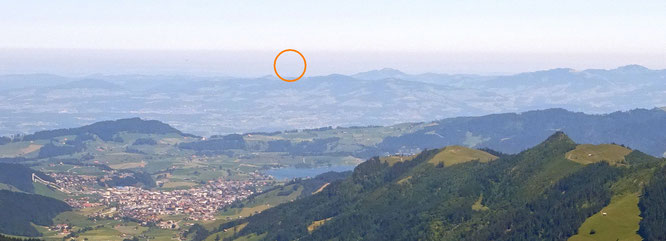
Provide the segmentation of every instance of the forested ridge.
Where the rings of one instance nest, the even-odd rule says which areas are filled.
[[[24,165],[18,164],[0,163],[0,183],[8,184],[24,192],[32,193],[34,189],[32,178],[32,174],[34,173],[43,179],[49,181],[54,182],[53,178],[39,171],[34,170]]]
[[[575,234],[582,223],[610,203],[613,192],[612,186],[620,179],[637,171],[661,165],[664,161],[636,151],[626,157],[628,165],[611,166],[606,161],[584,165],[566,159],[565,154],[578,146],[563,133],[557,132],[539,145],[515,155],[509,155],[493,152],[501,158],[487,163],[472,161],[450,166],[434,165],[427,161],[438,153],[440,149],[426,150],[410,161],[398,162],[392,165],[373,157],[357,167],[348,179],[334,182],[317,194],[275,207],[253,216],[223,224],[217,230],[224,230],[246,222],[247,226],[229,240],[252,234],[262,235],[263,240],[501,240],[565,240]],[[643,196],[657,196],[651,201],[644,197],[641,201],[642,205],[652,208],[652,216],[646,212],[641,225],[641,235],[652,232],[655,238],[647,240],[663,240],[660,223],[651,220],[663,221],[663,193],[665,181],[658,182],[652,181]],[[325,224],[313,230],[308,229],[309,224],[326,219]]]
[[[31,224],[32,223],[39,225],[48,226],[53,224],[52,219],[61,212],[72,210],[66,203],[52,198],[34,194],[29,194],[4,190],[0,190],[0,233],[24,236],[42,236]]]
[[[32,238],[16,238],[3,235],[0,234],[0,241],[39,241],[42,239]]]
[[[54,217],[62,212],[72,210],[65,202],[45,196],[34,194],[34,187],[32,177],[33,173],[46,181],[55,182],[53,178],[39,171],[34,170],[24,165],[18,164],[0,163],[0,183],[12,186],[20,191],[0,190],[0,233],[24,236],[42,236],[31,224],[32,223],[39,225],[51,225]],[[12,240],[7,237],[0,237],[1,239]]]
[[[639,203],[639,207],[641,211],[641,217],[643,218],[640,222],[640,228],[638,232],[644,239],[649,241],[656,240],[666,240],[666,166],[657,169],[649,185],[645,187],[642,197]]]

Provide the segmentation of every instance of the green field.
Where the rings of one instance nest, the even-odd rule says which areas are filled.
[[[481,162],[488,162],[497,159],[497,157],[491,154],[482,151],[460,146],[450,146],[446,147],[438,153],[431,159],[427,162],[434,164],[443,163],[446,167],[461,163],[468,162],[473,160],[477,160]]]
[[[155,227],[151,227],[142,234],[150,239],[148,240],[179,240],[178,237],[178,230],[174,230],[162,229]]]
[[[54,224],[66,224],[64,223],[78,227],[87,227],[96,225],[95,223],[84,216],[79,212],[73,211],[67,211],[69,212],[64,212],[60,214],[54,218]]]
[[[130,222],[122,225],[115,225],[114,229],[121,233],[129,235],[137,235],[142,233],[148,230],[150,228],[141,226],[138,223]]]
[[[223,231],[211,234],[204,240],[207,241],[215,241],[218,237],[219,239],[217,240],[222,240],[233,236],[247,226],[248,223],[243,223]]]
[[[121,235],[122,233],[112,228],[108,227],[103,227],[95,229],[88,231],[82,234],[81,233],[77,240],[110,240],[112,241],[117,240],[121,241],[124,239]]]
[[[5,157],[29,156],[36,156],[37,151],[44,145],[40,144],[27,142],[17,142],[13,143],[9,143],[4,145],[0,145],[0,158]]]
[[[331,220],[333,218],[331,217],[328,218],[320,220],[313,221],[307,228],[308,232],[312,232],[318,228],[326,223],[326,222]]]
[[[635,232],[639,229],[640,213],[638,206],[639,198],[637,194],[625,194],[625,195],[613,197],[611,203],[600,211],[586,220],[578,230],[578,234],[568,239],[570,241],[614,240],[627,241],[639,241],[643,239]],[[590,234],[593,229],[595,234]],[[602,215],[605,211],[606,215]]]
[[[481,194],[477,200],[472,206],[472,210],[477,211],[486,211],[490,209],[482,204],[483,199],[483,195]]]
[[[172,181],[165,183],[162,187],[162,188],[167,189],[186,189],[190,187],[196,186],[197,184],[193,182],[185,181]]]
[[[576,149],[566,153],[566,158],[575,162],[577,162],[585,165],[602,161],[606,161],[613,165],[617,165],[625,160],[625,156],[629,154],[632,150],[618,145],[610,144],[590,145],[592,144],[583,144],[577,146]]]
[[[65,200],[67,196],[67,194],[51,188],[41,183],[33,183],[34,189],[35,194],[37,194],[57,199],[61,200]]]

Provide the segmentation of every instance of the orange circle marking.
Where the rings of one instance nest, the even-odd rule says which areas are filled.
[[[294,82],[302,78],[304,75],[306,71],[307,67],[307,63],[305,57],[298,51],[294,49],[286,49],[282,51],[275,57],[274,64],[274,70],[277,77],[286,82]],[[298,77],[294,79],[289,80],[282,77],[279,74],[276,67],[277,61],[280,55],[289,51],[294,52],[300,55],[303,60],[304,64],[304,68],[302,74]]]

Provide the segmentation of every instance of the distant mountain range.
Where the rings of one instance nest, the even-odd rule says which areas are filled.
[[[41,74],[0,76],[0,135],[6,135],[80,126],[104,120],[137,117],[162,120],[183,131],[200,135],[338,126],[386,125],[407,122],[418,122],[460,116],[477,116],[495,113],[516,112],[557,107],[589,113],[605,113],[620,110],[666,106],[666,70],[652,70],[638,65],[632,65],[608,70],[594,69],[588,70],[556,69],[502,76],[455,75],[429,73],[413,75],[390,69],[370,71],[349,76],[341,75],[315,76],[305,78],[294,83],[285,83],[273,77],[242,79],[225,77],[159,76],[126,75],[116,76],[97,75],[75,78]]]

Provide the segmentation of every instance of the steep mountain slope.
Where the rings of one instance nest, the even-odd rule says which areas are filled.
[[[642,219],[640,222],[640,228],[638,232],[640,234],[647,240],[666,240],[666,229],[662,228],[666,225],[666,219],[663,217],[666,212],[666,205],[664,204],[666,199],[666,166],[665,166],[655,172],[653,179],[645,188],[639,204]]]
[[[585,165],[566,159],[566,153],[576,149],[577,145],[567,136],[561,132],[557,132],[538,145],[515,155],[498,154],[500,158],[489,162],[469,161],[445,165],[435,165],[430,161],[442,151],[438,149],[425,151],[413,158],[391,163],[373,158],[359,165],[350,177],[342,181],[333,183],[312,196],[281,205],[244,219],[231,222],[220,226],[219,231],[243,224],[243,229],[232,238],[252,236],[268,240],[418,240],[563,240],[574,235],[585,221],[610,203],[612,196],[640,191],[641,186],[663,161],[635,151],[626,156],[626,166],[612,166],[605,162],[596,162]],[[641,227],[652,227],[655,223],[645,224],[641,223]],[[476,153],[485,156],[494,156],[488,153]]]
[[[225,207],[222,213],[222,217],[232,219],[240,216],[244,217],[258,213],[275,206],[298,199],[307,197],[320,192],[333,182],[342,180],[350,176],[352,172],[329,172],[321,174],[309,179],[296,179],[289,182],[282,186],[278,186],[274,188],[252,195],[245,200],[236,202],[229,207]],[[211,232],[205,229],[206,228],[213,230],[217,229],[218,221],[201,226],[197,224],[187,233],[192,233],[193,238],[199,237],[199,239],[209,237],[205,240],[214,240],[217,236],[221,237],[230,236],[230,232],[217,230],[217,232]],[[239,225],[238,229],[244,227],[244,225]]]

